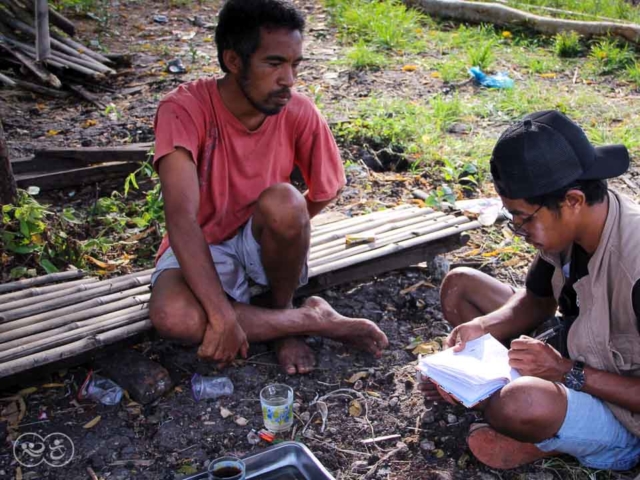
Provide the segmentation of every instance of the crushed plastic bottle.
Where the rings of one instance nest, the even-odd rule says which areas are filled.
[[[505,72],[501,72],[495,75],[487,75],[478,67],[473,67],[469,69],[469,73],[473,76],[474,80],[480,85],[488,88],[509,89],[514,86],[514,81]]]
[[[206,377],[196,373],[191,378],[192,393],[195,400],[198,401],[202,399],[216,399],[223,396],[231,396],[234,391],[234,385],[228,377]]]
[[[107,405],[116,405],[121,401],[123,394],[123,389],[113,381],[95,374],[91,371],[90,371],[78,393],[78,399],[82,400],[87,399],[92,400]]]

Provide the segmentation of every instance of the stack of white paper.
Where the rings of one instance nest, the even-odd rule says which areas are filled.
[[[444,390],[452,395],[468,408],[473,406],[521,375],[509,366],[508,351],[506,347],[489,334],[487,334],[467,343],[464,350],[456,353],[450,349],[420,359],[418,368],[422,375],[430,378]]]

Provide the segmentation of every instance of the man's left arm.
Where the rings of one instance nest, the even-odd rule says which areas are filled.
[[[318,110],[309,100],[305,100],[300,117],[296,125],[296,143],[295,154],[296,162],[308,187],[304,195],[309,213],[312,218],[338,197],[346,182],[343,164],[338,147],[327,123]]]

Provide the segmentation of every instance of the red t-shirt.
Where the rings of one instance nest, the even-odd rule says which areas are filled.
[[[198,221],[209,244],[218,244],[234,236],[239,228],[250,219],[258,196],[267,188],[277,183],[289,182],[294,165],[298,166],[309,189],[309,199],[318,202],[334,198],[345,183],[345,175],[338,148],[327,124],[312,102],[304,96],[294,92],[290,101],[279,114],[267,117],[262,125],[255,131],[250,131],[226,108],[219,94],[216,79],[208,78],[184,84],[171,92],[160,102],[155,120],[155,147],[154,166],[163,157],[179,147],[188,150],[197,166],[200,192]],[[166,234],[158,252],[158,259],[170,245]]]

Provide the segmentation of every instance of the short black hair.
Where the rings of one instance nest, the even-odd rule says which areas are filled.
[[[227,0],[220,11],[218,24],[215,34],[215,40],[218,52],[218,61],[224,73],[230,72],[223,59],[223,52],[230,49],[235,51],[243,61],[243,65],[247,65],[251,56],[259,47],[261,27],[279,29],[297,30],[303,33],[305,24],[305,20],[301,13],[290,1],[284,0]]]
[[[529,198],[524,198],[526,202],[532,205],[544,206],[553,211],[559,211],[562,203],[570,190],[579,190],[583,192],[586,198],[587,205],[592,206],[592,205],[602,203],[607,196],[608,188],[606,180],[596,179],[598,180],[579,180],[571,184],[549,193]]]

